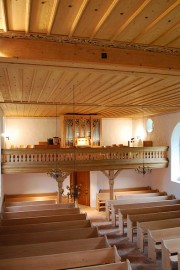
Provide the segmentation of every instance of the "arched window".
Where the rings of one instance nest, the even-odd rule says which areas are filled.
[[[171,140],[171,181],[180,183],[180,121],[175,127],[172,133]]]

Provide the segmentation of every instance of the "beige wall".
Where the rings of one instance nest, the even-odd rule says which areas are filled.
[[[60,124],[59,118],[57,122],[55,117],[51,117],[53,118],[7,118],[6,121],[6,133],[9,137],[9,140],[6,140],[6,148],[8,148],[12,145],[14,145],[14,147],[21,145],[25,145],[25,146],[29,144],[31,145],[38,144],[40,140],[41,141],[47,141],[48,138],[51,138],[57,135],[59,138],[60,130]]]
[[[169,194],[173,194],[178,198],[180,198],[180,183],[176,183],[171,181],[171,165],[170,167],[171,161],[170,151],[171,147],[171,138],[173,130],[178,122],[180,122],[180,113],[178,112],[179,113],[174,113],[155,117],[151,117],[154,122],[154,128],[152,133],[146,134],[146,139],[148,140],[152,140],[154,146],[168,146],[170,147],[169,152],[169,164],[168,168],[164,169],[154,169],[150,175],[149,174],[150,179],[150,183],[153,188],[157,188],[161,191],[165,191]],[[139,122],[138,120],[134,120],[133,123],[133,132],[135,132],[137,125]]]

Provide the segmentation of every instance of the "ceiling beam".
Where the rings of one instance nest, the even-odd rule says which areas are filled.
[[[0,38],[0,61],[5,62],[11,60],[17,63],[26,60],[35,62],[40,61],[42,65],[48,62],[60,64],[69,64],[73,67],[77,67],[79,65],[84,68],[84,67],[88,68],[92,66],[97,69],[101,67],[107,68],[111,70],[112,68],[119,69],[122,67],[129,71],[136,72],[136,71],[153,73],[170,74],[179,74],[180,70],[180,66],[179,55],[152,52],[140,50],[112,48],[103,48],[99,46],[76,44],[70,44],[35,40],[15,39],[8,39]],[[105,53],[105,58],[103,57]]]

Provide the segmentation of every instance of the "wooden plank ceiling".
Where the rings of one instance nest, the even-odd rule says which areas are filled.
[[[97,114],[103,117],[137,117],[157,115],[180,111],[180,71],[178,62],[180,51],[180,0],[0,0],[0,40],[18,40],[22,46],[16,48],[16,53],[21,55],[21,51],[26,50],[23,41],[35,42],[42,41],[49,44],[57,43],[66,46],[67,44],[76,45],[80,44],[89,48],[101,48],[101,60],[93,66],[90,59],[85,63],[77,63],[72,57],[67,64],[56,61],[50,63],[39,58],[35,59],[31,58],[31,49],[28,53],[30,57],[16,58],[16,54],[10,56],[4,53],[5,48],[0,47],[0,106],[6,116],[41,117],[47,117],[69,113],[90,114]],[[121,52],[126,51],[143,52],[144,59],[150,53],[175,59],[175,68],[168,68],[168,62],[166,70],[159,66],[140,68],[116,64],[103,66],[102,59],[107,57],[106,50],[111,49]]]

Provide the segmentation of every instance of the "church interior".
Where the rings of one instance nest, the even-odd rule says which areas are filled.
[[[0,200],[1,211],[0,226],[0,270],[38,269],[125,270],[180,270],[180,81],[180,29],[179,24],[180,0],[122,0],[0,0],[0,111],[1,153]]]

